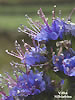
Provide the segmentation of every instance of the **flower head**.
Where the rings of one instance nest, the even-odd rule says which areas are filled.
[[[17,41],[15,41],[15,44],[17,53],[13,52],[14,51],[8,52],[8,50],[6,50],[7,53],[20,59],[21,60],[21,64],[22,62],[23,64],[31,66],[42,63],[46,63],[48,59],[46,58],[48,57],[44,56],[46,53],[46,47],[45,46],[42,48],[38,47],[40,46],[32,47],[26,43],[24,43],[25,52],[24,53],[20,45],[20,43],[19,45]]]
[[[73,48],[68,48],[68,50],[65,50],[64,53],[61,53],[60,51],[60,55],[56,56],[58,55],[53,55],[52,59],[53,57],[53,63],[55,67],[54,66],[54,71],[63,71],[66,75],[71,76],[75,76],[75,51],[73,50],[71,49]]]
[[[18,77],[16,72],[15,74],[16,78],[16,80],[12,79],[8,74],[6,74],[9,78],[8,79],[3,77],[6,82],[5,84],[8,86],[9,90],[9,96],[11,97],[6,97],[6,95],[1,92],[2,96],[3,94],[6,99],[1,99],[4,100],[11,100],[13,99],[8,99],[6,98],[11,98],[13,96],[25,96],[25,97],[29,95],[31,95],[38,94],[46,89],[45,87],[46,87],[45,81],[44,81],[42,76],[43,74],[43,73],[38,71],[37,73],[33,73],[33,71],[32,70],[28,71],[30,72],[24,73],[20,71],[21,76],[20,74]]]
[[[52,31],[56,32],[56,33],[60,39],[63,39],[63,35],[65,31],[65,22],[59,18],[55,19],[52,23],[52,27],[51,25]]]
[[[17,86],[13,87],[10,91],[10,95],[13,96],[25,96],[32,95],[40,93],[40,92],[45,90],[45,83],[42,79],[42,74],[40,73],[34,74],[32,70],[27,74],[26,73],[21,76],[21,74],[18,78]]]
[[[63,62],[64,73],[69,76],[75,76],[75,56],[72,57],[68,59],[64,59]]]
[[[57,40],[59,36],[61,40],[62,38],[63,40],[64,29],[65,31],[65,26],[64,21],[59,18],[53,20],[52,25],[52,26],[49,25],[47,19],[46,19],[44,14],[41,8],[38,10],[38,14],[44,22],[44,24],[38,23],[40,22],[36,23],[38,22],[33,22],[31,18],[29,18],[26,14],[26,18],[30,21],[28,23],[30,24],[34,31],[33,31],[25,26],[22,26],[25,28],[23,29],[20,27],[18,28],[19,32],[21,31],[27,34],[33,38],[35,39],[33,40],[41,41],[56,40]]]

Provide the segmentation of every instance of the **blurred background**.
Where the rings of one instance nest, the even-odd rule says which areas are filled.
[[[9,71],[11,72],[11,67],[9,63],[13,60],[17,61],[17,59],[6,54],[5,51],[7,48],[10,51],[15,49],[14,44],[15,40],[18,40],[21,45],[21,40],[24,39],[25,39],[25,42],[30,43],[30,41],[28,37],[29,36],[27,36],[23,33],[18,33],[17,29],[20,24],[23,24],[28,26],[27,22],[25,18],[25,14],[26,14],[31,17],[32,17],[33,20],[38,20],[42,21],[41,20],[38,16],[37,14],[37,10],[41,7],[46,16],[47,17],[49,18],[49,22],[51,25],[52,17],[52,10],[54,5],[57,5],[56,12],[56,16],[58,16],[59,9],[60,10],[62,10],[62,18],[63,16],[66,20],[66,18],[74,7],[75,7],[75,0],[0,0],[0,73],[3,73]],[[75,11],[72,16],[72,21],[75,22]],[[52,76],[55,77],[55,76],[56,75]]]

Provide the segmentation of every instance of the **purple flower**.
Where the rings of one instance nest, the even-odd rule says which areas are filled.
[[[26,73],[21,71],[20,69],[19,72],[20,75],[17,74],[19,73],[15,72],[15,75],[16,79],[13,79],[10,75],[9,76],[7,72],[6,75],[7,76],[9,77],[7,78],[8,77],[2,77],[2,80],[4,78],[5,82],[5,83],[9,89],[9,96],[6,96],[6,94],[2,92],[1,91],[2,96],[2,100],[14,100],[14,98],[12,97],[22,96],[26,97],[30,95],[36,95],[42,92],[43,91],[47,90],[45,89],[52,90],[53,86],[51,86],[50,78],[49,78],[46,74],[44,78],[43,76],[43,72],[39,72],[37,69],[35,73],[34,74],[32,70],[27,70]],[[16,84],[14,84],[15,81]],[[15,70],[16,71],[16,68]]]
[[[42,79],[42,75],[41,72],[39,73],[34,74],[32,70],[27,74],[26,73],[21,76],[18,77],[18,79],[17,86],[16,86],[11,89],[10,90],[10,96],[25,96],[25,97],[29,95],[39,94],[41,92],[45,90],[45,83]]]
[[[68,48],[70,49],[64,51],[64,59],[70,58],[74,56],[75,56],[75,52],[72,48]]]
[[[75,34],[75,24],[67,20],[67,21],[62,20],[60,17],[60,16],[57,18],[55,18],[55,9],[56,5],[54,8],[53,14],[53,18],[51,19],[53,19],[51,27],[48,23],[48,19],[46,18],[45,17],[45,16],[41,8],[39,9],[37,13],[43,21],[45,23],[43,24],[40,22],[33,22],[33,21],[29,16],[25,15],[25,16],[28,20],[29,25],[30,25],[33,30],[32,30],[27,27],[23,25],[20,25],[22,26],[18,28],[19,33],[20,32],[23,32],[28,35],[31,36],[32,39],[39,41],[46,41],[53,40],[57,40],[58,38],[63,39],[63,35],[67,35],[67,33],[70,34],[72,34],[72,36],[75,36],[74,32]],[[73,13],[72,11],[71,15]]]
[[[25,73],[21,73],[20,71],[21,76],[20,74],[18,77],[16,73],[16,80],[14,80],[16,82],[16,86],[14,83],[13,85],[13,79],[11,78],[8,79],[8,83],[7,81],[6,83],[10,90],[9,91],[9,97],[8,98],[12,97],[13,96],[23,96],[27,97],[29,95],[33,95],[38,94],[43,91],[44,91],[46,86],[44,85],[46,85],[45,82],[42,77],[43,73],[41,72],[33,73],[33,71],[31,70]],[[5,100],[9,100],[7,99],[2,99]],[[8,99],[11,100],[13,99]],[[5,79],[6,81],[6,78]]]
[[[64,73],[69,76],[75,76],[75,56],[72,57],[67,59],[64,59],[63,62]]]
[[[31,18],[29,18],[26,14],[26,17],[29,21],[30,26],[34,29],[32,30],[27,27],[23,25],[20,25],[24,27],[24,29],[20,27],[18,28],[19,32],[23,32],[29,35],[30,37],[31,35],[31,38],[35,39],[33,40],[41,41],[56,40],[57,40],[59,36],[61,40],[62,38],[63,40],[64,26],[64,21],[59,18],[58,18],[54,20],[53,19],[52,26],[49,25],[47,19],[46,19],[44,14],[41,8],[38,10],[38,14],[44,22],[44,24],[39,23],[41,22],[36,23],[38,22],[33,22]]]
[[[53,40],[57,40],[58,36],[57,33],[52,30],[51,29],[49,25],[49,27],[47,26],[43,26],[41,30],[40,29],[40,33],[37,34],[34,39],[38,41],[44,41]]]
[[[63,35],[65,31],[65,22],[59,18],[58,18],[54,20],[53,20],[51,28],[48,24],[48,23],[45,25],[43,25],[40,31],[41,32],[37,34],[34,39],[38,41],[41,41],[46,40],[44,41],[53,40],[57,40],[59,36],[60,39],[63,39]],[[42,14],[41,16],[43,16]],[[40,9],[40,11],[41,11],[41,10]],[[45,18],[44,17],[44,19],[45,19]]]
[[[75,38],[75,23],[71,23],[71,32],[72,36],[74,36]]]
[[[64,21],[59,18],[55,19],[52,23],[52,24],[51,28],[53,32],[57,32],[56,33],[60,39],[63,39],[63,35],[65,31],[65,25]]]
[[[63,58],[65,56],[62,55],[58,56],[54,55],[52,58],[54,66],[55,66],[54,69],[55,72],[61,70],[59,71],[63,71],[63,68],[62,64]]]
[[[45,46],[42,48],[38,47],[40,46],[32,47],[26,43],[24,43],[25,53],[23,51],[20,45],[20,43],[19,45],[17,41],[15,41],[15,44],[17,53],[13,52],[14,51],[8,52],[8,50],[6,50],[7,53],[20,59],[21,59],[21,63],[26,64],[24,65],[29,65],[30,66],[31,65],[32,66],[37,64],[46,63],[48,60],[46,56],[44,56],[46,53],[46,47]]]
[[[54,70],[56,72],[56,71],[63,71],[65,74],[69,76],[75,76],[75,56],[69,58],[65,58],[64,56],[63,57],[62,56],[57,57],[56,55],[53,56],[53,63],[55,67],[54,67]],[[64,57],[64,58],[63,58]]]
[[[33,65],[44,63],[47,62],[47,58],[39,53],[35,52],[37,53],[30,52],[29,53],[25,53],[25,59],[24,59],[20,62],[24,63],[24,62],[28,65],[34,66]]]
[[[68,25],[65,21],[65,29],[66,35],[70,34],[75,37],[75,23],[69,22],[68,21]]]

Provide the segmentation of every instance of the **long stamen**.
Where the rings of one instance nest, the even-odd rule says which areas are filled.
[[[24,56],[24,54],[20,45],[20,43],[19,45],[16,39],[15,43],[16,49],[17,47],[17,52],[22,56]]]
[[[10,76],[8,73],[5,73],[7,76],[9,80],[7,80],[13,84],[13,85],[17,85],[16,81],[11,77]],[[7,78],[6,77],[6,79],[7,79]]]
[[[35,34],[39,33],[32,25],[28,20],[28,22],[29,24],[35,32],[38,32]]]
[[[4,95],[6,98],[6,94],[4,92],[0,92],[0,95]]]
[[[61,10],[59,10],[59,18],[61,18]]]
[[[11,62],[13,63],[9,63],[13,66],[16,65],[17,66],[21,66],[25,67],[24,64],[20,64],[13,61]]]
[[[48,26],[48,22],[47,22],[44,14],[41,8],[40,7],[40,11],[39,9],[37,13],[38,13],[38,14],[42,19],[47,26]]]
[[[68,20],[71,20],[71,17],[73,13],[75,10],[75,9],[74,7],[68,17]]]
[[[19,49],[19,45],[17,45],[17,39],[15,42],[16,50],[19,56],[23,56],[22,55]]]
[[[25,15],[25,16],[30,22],[30,23],[34,25],[36,29],[40,32],[40,30],[32,20],[28,15]]]
[[[24,29],[23,31],[19,26],[18,28],[18,32],[22,32],[32,37],[34,37],[33,33],[32,35],[31,32],[29,33],[25,31],[28,31]]]
[[[32,37],[34,37],[36,36],[32,34],[34,33],[31,34],[31,32],[29,33],[25,31],[22,30],[22,32]]]
[[[55,10],[56,6],[55,4],[52,12],[53,17],[52,15],[52,18],[54,21],[55,17]]]
[[[9,85],[11,87],[17,85],[16,81],[14,81],[8,78],[4,77],[1,78],[5,81],[3,82],[2,80],[2,86],[3,84],[7,86]]]
[[[40,28],[42,28],[40,27],[44,25],[40,22],[38,21],[35,21],[35,25],[36,23],[38,27]],[[40,29],[39,30],[40,32]]]
[[[5,52],[10,55],[20,59],[24,59],[22,58],[16,54],[16,55],[12,53],[7,50]]]
[[[17,54],[13,51],[10,52],[14,54],[15,55],[19,55]]]
[[[24,42],[24,38],[22,41],[24,43],[24,47],[28,47],[30,48],[32,47],[28,44]]]
[[[26,26],[26,30],[30,32],[31,33],[38,34],[36,32],[32,30],[27,27]]]
[[[31,49],[31,46],[26,43],[25,42],[24,46],[26,49],[29,48]]]

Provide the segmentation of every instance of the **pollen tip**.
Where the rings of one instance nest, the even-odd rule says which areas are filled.
[[[8,51],[9,50],[5,50],[6,54]]]
[[[54,5],[54,8],[56,8],[56,5]]]
[[[29,18],[27,14],[24,15],[26,16],[24,17]]]
[[[24,42],[24,39],[22,39],[22,42]]]
[[[18,43],[16,39],[15,42],[16,43]]]

